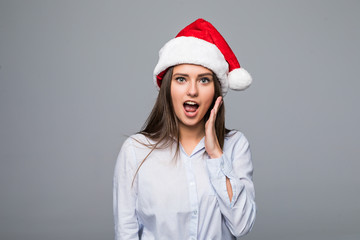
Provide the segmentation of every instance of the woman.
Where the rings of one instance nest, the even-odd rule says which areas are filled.
[[[117,160],[114,177],[114,201],[115,239],[234,239],[249,232],[253,226],[256,211],[252,178],[253,170],[248,142],[242,133],[225,129],[225,116],[222,96],[230,89],[242,90],[248,87],[252,80],[247,71],[241,68],[234,54],[218,31],[208,22],[199,18],[181,31],[160,50],[159,61],[154,71],[154,81],[159,89],[158,98],[150,115],[142,130],[126,140],[122,147]]]

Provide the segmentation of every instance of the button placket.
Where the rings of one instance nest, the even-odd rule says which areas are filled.
[[[190,209],[192,209],[192,213],[190,219],[189,227],[191,228],[189,230],[190,234],[190,239],[195,239],[197,238],[198,220],[198,202],[197,191],[195,181],[195,175],[192,168],[191,157],[192,156],[189,157],[187,156],[185,161],[187,177],[188,182],[189,186],[189,191]]]

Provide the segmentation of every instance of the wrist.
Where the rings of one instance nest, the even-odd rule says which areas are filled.
[[[220,158],[221,157],[223,153],[222,150],[217,150],[211,153],[208,153],[209,157],[212,159]]]

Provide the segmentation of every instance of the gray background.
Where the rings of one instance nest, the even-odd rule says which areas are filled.
[[[320,239],[346,240],[360,239],[359,134],[359,120],[360,6],[359,1],[212,1],[38,1],[0,0],[0,239],[44,239],[59,240],[66,239],[113,239],[112,200],[112,174],[117,154],[126,136],[139,130],[152,108],[157,92],[152,82],[152,72],[158,57],[158,50],[180,30],[198,17],[202,17],[214,24],[228,41],[244,67],[253,75],[254,84],[245,92],[229,92],[225,98],[227,121],[227,127],[241,130],[249,139],[253,154],[258,211],[255,227],[245,239],[289,240]]]

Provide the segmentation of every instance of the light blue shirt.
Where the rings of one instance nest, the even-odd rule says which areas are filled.
[[[227,240],[244,235],[250,231],[255,219],[256,211],[254,186],[252,180],[253,166],[251,160],[251,155],[248,142],[244,135],[237,131],[232,131],[225,139],[222,157],[211,160],[205,151],[204,138],[196,146],[191,155],[187,155],[180,145],[180,154],[174,158],[176,148],[176,144],[162,149],[155,149],[148,157],[140,168],[135,178],[135,173],[139,165],[151,150],[139,142],[148,143],[154,143],[141,134],[133,135],[125,141],[118,156],[115,168],[113,187],[113,195],[115,230],[115,239],[141,239],[145,240],[156,239],[188,240],[195,239],[205,240],[210,239]],[[230,179],[233,195],[230,201],[226,187],[226,176]]]

